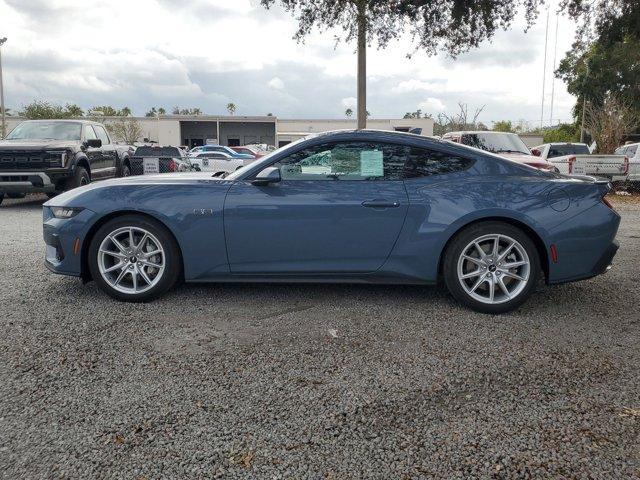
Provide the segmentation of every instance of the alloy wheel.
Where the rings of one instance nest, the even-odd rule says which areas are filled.
[[[477,238],[469,243],[462,251],[457,264],[457,273],[458,279],[464,290],[469,296],[478,301],[487,304],[498,304],[510,301],[518,296],[526,287],[531,271],[530,259],[524,247],[516,240],[506,235],[498,234],[489,234]]]
[[[121,227],[108,234],[101,243],[98,252],[98,267],[101,275],[106,282],[117,291],[127,294],[137,294],[145,292],[155,286],[162,278],[166,263],[166,257],[164,249],[160,242],[152,233],[145,229],[137,227]]]

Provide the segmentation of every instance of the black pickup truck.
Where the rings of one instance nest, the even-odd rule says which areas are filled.
[[[113,144],[104,126],[99,123],[81,120],[28,120],[15,127],[4,140],[0,140],[0,204],[6,195],[11,198],[21,198],[27,193],[46,193],[50,198],[61,192],[98,180],[130,175],[131,169],[129,161],[133,148],[127,146]]]

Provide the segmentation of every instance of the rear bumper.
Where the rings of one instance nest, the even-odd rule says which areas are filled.
[[[553,284],[565,283],[584,280],[606,273],[612,266],[613,259],[615,256],[619,248],[619,243],[617,240],[613,240],[608,246],[597,261],[591,270],[573,277],[568,278],[564,278],[560,280],[552,280],[548,283]]]

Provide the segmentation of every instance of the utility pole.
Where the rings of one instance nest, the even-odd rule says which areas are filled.
[[[358,11],[358,28],[357,51],[358,62],[357,75],[357,129],[365,129],[367,120],[366,110],[366,50],[367,46],[366,41],[367,22],[366,13],[366,4],[364,0],[359,0],[357,5]]]
[[[545,38],[544,61],[543,67],[542,90],[541,113],[540,125],[541,129],[543,127],[544,117],[544,108],[545,94],[546,72],[547,53],[548,39],[549,14],[549,8],[547,8],[547,13],[545,33]]]
[[[0,133],[0,138],[4,138],[6,135],[6,124],[5,113],[4,94],[3,83],[2,60],[2,47],[8,38],[4,37],[0,39],[0,107],[1,111],[2,123]]]
[[[585,143],[585,123],[586,101],[586,89],[583,89],[583,100],[582,117],[581,126],[580,141],[581,143]],[[585,78],[585,82],[586,84],[588,78],[589,72],[589,66],[587,63],[586,68]]]
[[[559,19],[558,15],[556,13],[556,24],[555,35],[554,50],[553,65],[552,80],[551,101],[549,119],[549,125],[552,126],[553,124],[553,117],[555,85],[555,74],[557,54],[558,27]]]

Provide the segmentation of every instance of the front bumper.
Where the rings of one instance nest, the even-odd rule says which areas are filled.
[[[30,193],[51,192],[55,191],[55,184],[46,172],[14,171],[4,172],[0,171],[0,192],[7,193]]]
[[[69,219],[60,219],[53,217],[50,207],[43,207],[43,237],[45,244],[45,266],[54,273],[73,276],[82,276],[82,254],[85,250],[85,240],[96,214],[88,209],[84,209],[77,215]],[[77,241],[79,248],[73,249]]]

